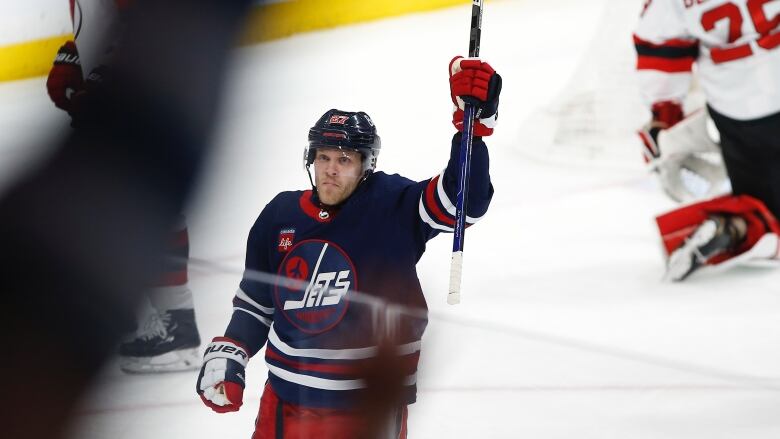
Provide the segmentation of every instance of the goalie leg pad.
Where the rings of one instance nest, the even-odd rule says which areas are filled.
[[[700,225],[712,216],[725,215],[734,215],[742,217],[747,224],[746,235],[741,243],[735,248],[708,261],[709,264],[716,264],[739,255],[749,250],[767,233],[780,235],[780,224],[774,216],[760,200],[746,195],[728,195],[692,204],[658,216],[656,221],[667,256],[682,246]]]

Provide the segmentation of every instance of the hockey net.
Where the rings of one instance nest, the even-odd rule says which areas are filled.
[[[571,78],[558,97],[549,104],[539,108],[521,127],[521,136],[524,140],[518,147],[524,156],[547,163],[604,168],[630,169],[642,169],[643,163],[639,139],[636,132],[651,116],[642,101],[635,71],[636,56],[631,37],[641,9],[643,0],[606,0],[597,31]],[[699,91],[695,87],[685,105],[686,109],[702,106],[702,100]]]

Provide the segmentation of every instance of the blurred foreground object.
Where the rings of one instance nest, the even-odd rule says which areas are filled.
[[[166,238],[165,257],[154,282],[145,288],[148,298],[144,303],[149,303],[139,314],[142,318],[137,330],[119,345],[120,369],[130,373],[148,373],[182,371],[197,369],[200,363],[198,351],[200,338],[195,319],[193,294],[188,285],[189,239],[185,216],[181,215]],[[127,19],[127,12],[136,0],[69,0],[74,38],[63,45],[56,56],[47,81],[48,94],[56,106],[68,112],[72,118],[71,126],[77,129],[82,125],[90,103],[112,79],[111,61],[121,42],[113,39],[120,36],[107,31],[121,28]]]
[[[66,137],[56,152],[4,194],[0,203],[0,264],[2,268],[2,343],[14,347],[14,354],[4,358],[4,373],[13,378],[3,387],[1,420],[5,438],[62,438],[77,402],[124,333],[133,328],[134,313],[142,292],[153,280],[162,261],[165,238],[191,192],[209,144],[228,53],[250,1],[198,0],[141,0],[127,10],[127,20],[120,33],[109,37],[119,42],[111,63],[112,75],[84,108],[82,127]]]

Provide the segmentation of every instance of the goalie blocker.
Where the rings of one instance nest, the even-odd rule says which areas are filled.
[[[764,203],[757,199],[746,195],[726,195],[680,208],[657,217],[656,222],[663,242],[664,250],[669,262],[667,277],[673,280],[682,280],[701,266],[710,266],[725,269],[752,260],[777,258],[780,232],[780,224]],[[720,248],[713,249],[713,244],[717,245],[718,233],[731,233],[735,239],[719,240],[724,243]],[[741,223],[738,228],[733,225],[737,222]]]

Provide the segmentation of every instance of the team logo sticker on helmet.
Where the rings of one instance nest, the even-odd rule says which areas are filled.
[[[348,291],[357,289],[357,278],[354,266],[347,254],[339,247],[331,242],[319,240],[306,240],[298,243],[289,251],[280,265],[279,275],[302,281],[299,285],[276,285],[275,289],[276,301],[286,319],[301,331],[314,334],[324,332],[332,328],[342,320],[349,306]]]

